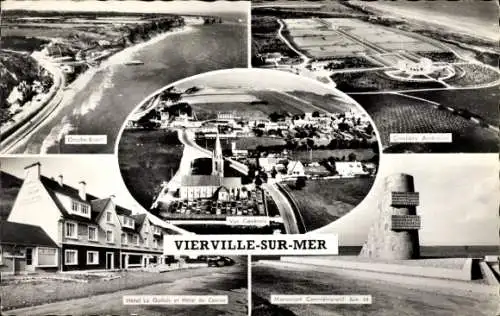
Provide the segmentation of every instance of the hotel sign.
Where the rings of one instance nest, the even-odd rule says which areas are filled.
[[[409,207],[418,206],[419,204],[419,193],[417,192],[391,192],[391,205],[394,207]]]
[[[417,230],[421,228],[421,223],[420,216],[416,215],[392,215],[391,228],[393,230]]]

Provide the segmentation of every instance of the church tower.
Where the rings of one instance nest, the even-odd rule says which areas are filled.
[[[215,148],[213,152],[212,159],[212,175],[222,178],[224,177],[224,163],[220,141],[219,134],[217,133],[216,137]]]

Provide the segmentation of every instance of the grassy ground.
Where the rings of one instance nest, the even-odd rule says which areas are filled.
[[[458,73],[462,72],[465,74],[458,79],[452,78],[446,81],[448,84],[459,87],[464,87],[471,86],[477,84],[484,84],[492,82],[499,79],[499,74],[495,71],[490,68],[483,66],[479,64],[465,64],[463,65],[455,66],[460,69],[458,69]]]
[[[127,271],[129,272],[115,272],[121,277],[108,281],[97,280],[86,283],[76,283],[71,281],[49,280],[41,280],[37,282],[0,284],[3,310],[37,305],[87,296],[113,292],[127,289],[131,289],[153,284],[173,282],[175,279],[175,274],[182,275],[187,275],[188,271],[176,271],[172,273],[161,273],[135,272]],[[189,272],[195,275],[198,275],[207,273],[206,268],[194,270]]]
[[[362,201],[369,191],[373,184],[374,178],[348,178],[344,179],[308,180],[305,187],[299,190],[294,189],[294,182],[288,185],[289,192],[296,200],[304,221],[307,231],[310,231],[324,226],[336,220],[346,214]]]
[[[44,281],[38,284],[24,284],[12,286],[1,286],[2,302],[4,310],[56,302],[61,302],[34,307],[18,313],[22,315],[128,315],[132,314],[141,315],[183,315],[182,310],[198,309],[197,315],[203,315],[199,311],[201,307],[205,310],[205,315],[220,315],[221,310],[217,312],[207,306],[160,306],[155,305],[129,306],[124,305],[122,298],[125,295],[227,295],[231,305],[224,305],[214,306],[214,309],[230,309],[238,305],[239,314],[234,311],[229,315],[245,315],[244,308],[246,301],[246,297],[237,293],[243,294],[247,283],[246,258],[238,256],[236,265],[220,268],[201,268],[180,270],[163,273],[131,272],[118,272],[121,278],[108,281],[100,281],[85,283],[78,283],[77,287],[74,282],[48,282]],[[81,299],[68,301],[77,298]],[[139,309],[139,313],[134,312]]]
[[[362,71],[364,72],[342,73],[336,73],[331,75],[332,80],[336,83],[338,89],[344,92],[357,92],[378,91],[397,90],[414,89],[437,88],[444,88],[445,86],[440,83],[434,82],[404,82],[391,79],[383,74],[383,71]]]
[[[449,106],[458,109],[466,109],[472,113],[484,119],[488,124],[497,125],[500,118],[500,113],[498,110],[498,86],[494,87],[479,89],[457,90],[430,91],[422,92],[413,92],[407,94],[437,102],[445,106]]]
[[[343,99],[341,99],[334,95],[330,94],[322,95],[314,93],[307,91],[300,91],[297,90],[289,92],[289,93],[313,104],[327,111],[332,113],[343,112],[349,111],[356,107],[352,103],[348,103]],[[318,109],[314,109],[310,113],[316,110]]]
[[[118,155],[121,173],[125,184],[132,195],[141,205],[147,209],[151,207],[154,196],[158,193],[159,187],[163,181],[169,181],[172,174],[173,176],[179,167],[183,151],[183,146],[174,135],[165,132],[161,130],[125,130],[120,140]]]
[[[412,99],[400,95],[388,94],[378,94],[376,95],[353,95],[354,99],[364,107],[373,119],[380,133],[383,145],[386,147],[391,145],[396,147],[398,153],[407,150],[422,152],[498,152],[498,137],[495,132],[484,128],[460,116],[453,114],[448,111],[436,109],[426,102]],[[452,133],[453,143],[425,144],[389,144],[390,133]]]

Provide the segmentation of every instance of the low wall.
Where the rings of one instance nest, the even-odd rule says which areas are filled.
[[[383,263],[374,261],[370,262],[351,260],[335,260],[335,258],[330,258],[326,259],[322,258],[310,258],[305,259],[302,257],[282,257],[280,261],[288,262],[323,266],[335,268],[355,270],[361,270],[375,272],[413,276],[468,281],[472,279],[471,270],[472,272],[472,258],[466,258],[464,266],[460,269],[455,269],[421,266],[400,264],[396,263]]]
[[[499,281],[490,267],[485,261],[480,261],[479,264],[483,277],[489,285],[496,285],[496,286],[500,285],[500,283]]]

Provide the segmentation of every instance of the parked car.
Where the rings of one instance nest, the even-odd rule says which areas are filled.
[[[230,266],[234,264],[235,264],[234,260],[230,258],[222,256],[208,256],[207,258],[207,262],[209,267],[212,266],[221,267],[226,266]]]

